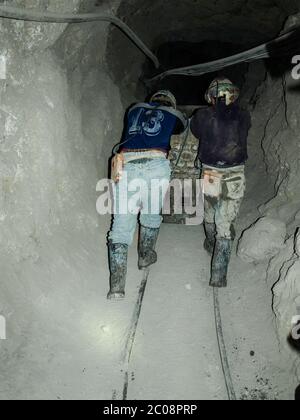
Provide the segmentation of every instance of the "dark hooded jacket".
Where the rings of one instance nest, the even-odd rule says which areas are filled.
[[[200,140],[199,147],[198,158],[204,164],[219,167],[229,167],[244,164],[248,158],[247,149],[247,139],[249,130],[251,126],[251,120],[250,113],[241,109],[237,103],[227,107],[224,103],[219,103],[217,106],[200,109],[193,117],[191,123],[191,130],[194,136]]]

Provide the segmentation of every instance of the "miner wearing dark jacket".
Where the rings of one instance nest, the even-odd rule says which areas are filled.
[[[241,109],[237,102],[239,95],[239,90],[229,79],[219,78],[212,82],[206,94],[206,99],[210,106],[197,111],[191,121],[191,130],[193,134],[199,141],[198,159],[202,164],[202,174],[204,194],[205,212],[204,223],[206,238],[204,247],[212,256],[212,269],[210,285],[214,287],[226,287],[228,267],[230,259],[233,241],[235,236],[234,223],[238,215],[245,191],[245,163],[248,157],[247,152],[247,139],[251,121],[249,112]]]

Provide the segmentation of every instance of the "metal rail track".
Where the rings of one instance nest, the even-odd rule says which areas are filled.
[[[134,345],[136,333],[142,308],[142,305],[149,276],[150,272],[150,268],[144,271],[143,279],[140,286],[129,329],[123,354],[122,359],[122,363],[123,367],[122,371],[123,375],[123,379],[122,400],[128,400],[129,376],[129,371],[132,352]],[[215,318],[215,325],[219,351],[223,374],[229,400],[232,401],[237,400],[230,370],[223,330],[219,298],[219,289],[215,288],[213,290],[213,299]],[[117,390],[114,390],[112,399],[115,400],[118,394]]]

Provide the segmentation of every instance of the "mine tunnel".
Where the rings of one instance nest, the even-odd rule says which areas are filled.
[[[266,58],[242,62],[197,76],[171,76],[149,83],[150,79],[167,70],[206,63],[235,55],[277,39],[283,33],[300,26],[300,8],[298,0],[154,0],[22,0],[0,1],[0,8],[12,5],[28,18],[0,17],[1,48],[0,53],[0,203],[1,250],[0,323],[0,400],[49,400],[220,400],[228,400],[216,331],[213,290],[209,285],[211,260],[203,247],[204,235],[203,226],[170,217],[162,224],[157,245],[158,262],[150,270],[127,367],[122,362],[142,277],[137,267],[137,234],[129,251],[126,300],[116,303],[108,302],[109,274],[107,236],[111,223],[111,215],[99,215],[96,208],[98,181],[107,177],[113,147],[121,140],[125,111],[134,103],[143,102],[155,90],[166,89],[174,92],[180,110],[190,115],[198,108],[207,106],[204,96],[210,82],[217,76],[229,77],[240,89],[240,105],[251,113],[252,123],[248,138],[247,189],[236,225],[236,237],[228,275],[228,287],[219,293],[224,339],[232,382],[237,400],[293,400],[300,373],[299,354],[287,341],[294,321],[300,316],[300,238],[298,229],[300,218],[299,162],[300,150],[299,72],[300,49],[288,43],[276,53],[276,41]],[[65,16],[102,14],[117,17],[135,33],[159,60],[159,68],[115,25],[101,21],[51,23],[29,19],[32,12]],[[192,156],[197,150],[195,143],[186,155],[186,166],[195,175]],[[124,390],[124,370],[126,374],[126,394]]]

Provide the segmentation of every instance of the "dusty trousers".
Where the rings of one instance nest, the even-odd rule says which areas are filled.
[[[204,197],[204,219],[206,224],[215,224],[216,228],[216,238],[234,239],[234,231],[233,226],[238,216],[239,212],[244,196],[246,187],[245,170],[244,165],[228,168],[223,168],[221,169],[209,166],[203,165],[202,177],[203,181]]]
[[[127,163],[125,159],[124,176],[116,186],[115,190],[113,223],[109,236],[109,240],[114,244],[125,244],[129,246],[132,244],[139,215],[140,225],[146,228],[159,229],[163,219],[161,215],[164,199],[169,187],[171,171],[169,159],[161,158],[149,159],[145,161],[140,161],[139,157],[140,153],[126,153],[126,159],[133,158],[137,159]]]

